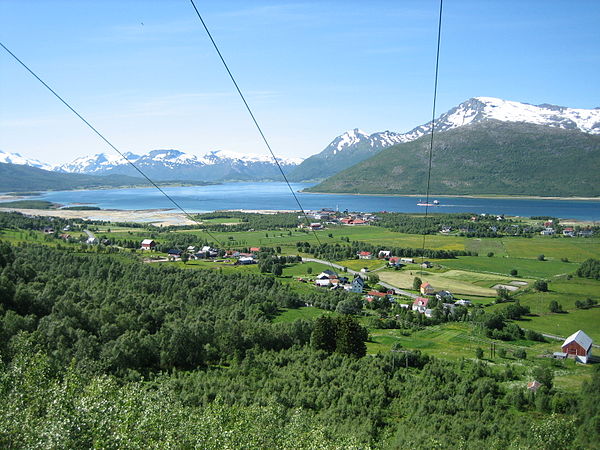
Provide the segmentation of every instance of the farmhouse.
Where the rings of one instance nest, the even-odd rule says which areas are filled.
[[[362,292],[364,288],[364,281],[362,277],[358,275],[355,275],[351,285],[350,292],[357,293],[362,293]]]
[[[425,261],[421,264],[421,268],[431,268],[432,266],[431,262],[427,261]]]
[[[169,258],[174,260],[181,257],[182,253],[182,251],[177,249],[172,249],[168,251],[167,254]]]
[[[144,250],[151,250],[155,249],[157,244],[155,243],[157,242],[152,239],[144,239],[141,243],[141,249]]]
[[[579,330],[568,337],[567,337],[561,347],[563,353],[567,354],[568,357],[572,357],[581,362],[586,363],[588,362],[592,355],[592,347],[593,341],[586,333],[581,330]]]
[[[391,251],[385,250],[381,250],[380,252],[379,250],[378,257],[380,259],[386,259],[390,258],[391,254]]]
[[[388,294],[376,291],[369,291],[365,297],[365,299],[369,302],[371,302],[377,298],[379,298],[383,299],[388,298]]]
[[[373,256],[371,252],[366,251],[362,251],[358,253],[359,259],[373,259]]]
[[[417,311],[421,313],[423,313],[426,311],[428,302],[429,302],[429,298],[417,297],[416,297],[413,303],[412,308],[413,311]]]
[[[432,295],[435,293],[435,289],[430,283],[426,282],[421,284],[420,291],[422,295]]]

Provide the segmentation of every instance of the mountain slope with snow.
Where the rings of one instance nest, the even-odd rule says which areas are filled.
[[[590,134],[600,134],[600,109],[578,109],[545,104],[541,105],[534,105],[488,97],[474,97],[451,109],[435,120],[435,132],[443,132],[455,129],[466,125],[493,120],[514,123],[525,123],[569,130],[577,130]],[[295,181],[323,179],[371,157],[390,146],[413,141],[423,136],[431,133],[432,121],[404,133],[399,133],[387,131],[374,133],[369,135],[357,129],[345,133],[337,137],[321,152],[308,158],[292,172],[291,177]]]
[[[182,152],[178,150],[168,150],[154,150],[144,155],[126,154],[128,160],[132,162],[151,178],[157,180],[221,181],[228,180],[245,180],[249,181],[268,180],[281,180],[281,174],[270,156],[245,154],[225,151],[212,151],[200,156]],[[103,153],[79,158],[70,163],[64,164],[56,169],[63,172],[101,175],[110,174],[140,175],[127,160],[119,156],[107,155]],[[277,160],[282,168],[288,171],[298,165],[303,160],[291,158],[281,158]]]
[[[18,153],[11,153],[0,150],[0,163],[3,163],[19,165],[26,165],[28,166],[46,170],[52,170],[52,166],[48,164],[41,162],[36,159],[28,158],[24,157]]]

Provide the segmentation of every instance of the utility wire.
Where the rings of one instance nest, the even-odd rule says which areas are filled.
[[[193,0],[189,0],[195,11],[213,46],[226,70],[237,91],[249,114],[263,141],[268,149],[284,180],[303,215],[306,223],[312,230],[316,240],[320,246],[323,246],[315,230],[310,227],[310,222],[306,212],[302,206],[298,197],[292,187],[269,143],[249,105],[222,54]],[[327,260],[332,268],[335,268],[332,262]]]
[[[442,23],[443,0],[440,0],[438,25],[436,58],[434,87],[433,100],[431,128],[430,150],[429,153],[428,168],[425,209],[425,225],[426,225],[428,216],[430,192],[430,185],[432,166],[432,162],[434,139],[437,92],[440,48]],[[425,228],[423,234],[422,253],[422,264],[424,261],[424,255],[426,235],[426,230]]]
[[[200,226],[202,225],[198,220],[189,213],[173,198],[168,194],[151,179],[137,166],[129,159],[115,146],[101,133],[54,90],[20,59],[1,42],[0,41],[0,46],[10,55],[34,77],[59,100],[74,114],[82,121],[98,136],[109,146],[121,156],[125,160],[163,195],[178,209],[188,218]],[[222,247],[221,241],[206,229],[203,230]]]

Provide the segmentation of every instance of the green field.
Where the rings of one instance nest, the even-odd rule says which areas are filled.
[[[318,308],[310,307],[303,307],[295,309],[282,309],[280,314],[272,321],[275,323],[287,323],[302,319],[303,320],[308,320],[315,319],[324,315],[332,315],[334,316],[338,314],[336,312],[323,310]]]
[[[451,269],[458,269],[476,272],[482,272],[509,275],[512,269],[517,269],[519,277],[534,278],[546,278],[562,274],[572,273],[578,268],[579,264],[554,260],[540,261],[536,259],[531,259],[511,257],[502,257],[496,256],[492,257],[482,256],[475,257],[469,256],[460,256],[456,259],[446,260],[435,260],[438,264]]]

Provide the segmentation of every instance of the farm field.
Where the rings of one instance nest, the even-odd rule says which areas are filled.
[[[455,259],[443,260],[435,260],[438,264],[451,269],[458,269],[476,272],[481,272],[510,275],[510,271],[514,269],[518,271],[518,275],[527,278],[544,278],[551,277],[562,274],[572,273],[578,268],[579,264],[554,260],[546,261],[538,261],[537,258],[533,259],[510,257],[504,257],[492,256],[494,257],[480,256],[476,257],[470,256],[460,256]]]
[[[507,276],[500,276],[492,274],[471,272],[459,270],[450,270],[443,272],[431,272],[424,270],[416,270],[410,271],[406,270],[394,271],[390,271],[386,270],[377,272],[381,280],[391,284],[400,288],[412,288],[414,278],[418,276],[424,282],[428,282],[432,284],[436,290],[448,290],[453,293],[460,295],[495,296],[497,291],[491,287],[497,284],[507,284],[513,281],[531,281],[526,279],[518,279]]]
[[[538,316],[529,316],[522,320],[515,322],[521,327],[525,329],[530,329],[539,332],[565,337],[580,329],[584,330],[596,343],[600,342],[600,308],[594,308],[587,310],[576,310],[561,314],[546,313]]]
[[[557,388],[564,390],[577,390],[582,382],[591,377],[592,367],[574,363],[570,360],[560,363],[558,367],[552,367],[553,360],[541,357],[541,355],[560,350],[560,341],[551,341],[544,343],[528,341],[519,341],[513,342],[495,341],[497,351],[501,348],[507,349],[508,355],[505,359],[498,356],[491,358],[489,350],[492,340],[477,334],[472,325],[463,323],[447,323],[411,333],[409,336],[404,336],[400,330],[386,330],[370,329],[371,342],[367,342],[367,353],[372,354],[391,351],[393,345],[398,344],[406,350],[418,350],[429,355],[445,359],[458,360],[464,358],[475,359],[475,350],[479,347],[484,350],[484,360],[492,364],[503,364],[510,363],[526,373],[537,365],[551,366],[556,373],[555,384]],[[527,360],[519,360],[511,356],[512,352],[521,348],[526,350]]]

